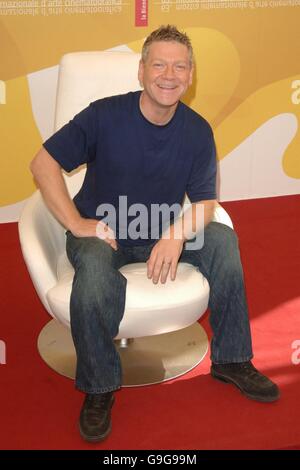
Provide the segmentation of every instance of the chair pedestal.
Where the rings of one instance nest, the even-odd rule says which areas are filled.
[[[163,382],[180,376],[197,366],[205,356],[208,349],[208,339],[204,330],[197,322],[188,327],[177,331],[163,334],[132,339],[128,340],[126,347],[123,341],[117,340],[116,344],[121,358],[123,373],[123,387],[148,385]],[[44,361],[54,370],[64,376],[75,379],[76,356],[71,334],[69,329],[53,319],[42,329],[38,339],[38,350]]]

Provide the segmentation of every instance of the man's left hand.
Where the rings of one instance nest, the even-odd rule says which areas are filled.
[[[181,254],[183,248],[184,240],[180,239],[160,239],[154,246],[151,252],[151,254],[147,262],[147,272],[148,278],[152,280],[154,284],[157,284],[160,278],[161,283],[165,283],[170,271],[171,280],[175,280],[176,276],[177,266],[179,258]]]

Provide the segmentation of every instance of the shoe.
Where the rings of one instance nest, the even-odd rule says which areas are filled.
[[[105,439],[111,431],[111,411],[114,401],[114,397],[113,392],[106,392],[108,393],[94,394],[87,394],[86,396],[81,410],[79,422],[79,428],[81,436],[87,441],[92,442],[99,442]]]
[[[251,399],[262,402],[272,402],[278,400],[280,396],[280,393],[277,385],[257,370],[249,360],[248,362],[236,363],[218,364],[212,363],[211,372],[212,377],[221,381],[233,384],[239,388],[242,393]]]

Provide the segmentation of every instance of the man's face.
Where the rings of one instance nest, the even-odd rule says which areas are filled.
[[[158,41],[150,45],[146,62],[140,61],[138,78],[144,88],[144,92],[152,105],[162,107],[170,107],[176,105],[180,99],[185,93],[192,82],[193,67],[190,62],[188,49],[185,45],[175,42]]]

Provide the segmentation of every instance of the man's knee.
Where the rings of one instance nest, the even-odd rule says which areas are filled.
[[[109,245],[102,240],[95,237],[89,237],[77,239],[71,235],[71,239],[67,239],[67,253],[70,261],[75,269],[86,269],[90,271],[98,271],[102,265],[108,266],[113,265],[114,253],[110,245]]]

